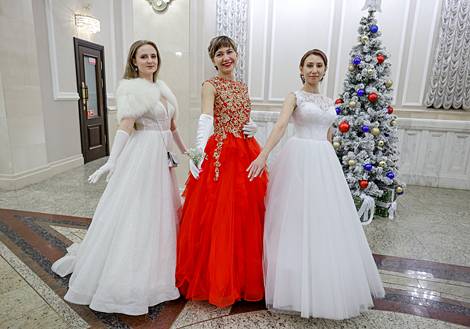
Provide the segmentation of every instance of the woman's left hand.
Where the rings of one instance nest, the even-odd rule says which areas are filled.
[[[261,177],[266,166],[266,159],[260,154],[250,165],[247,170],[248,172],[249,170],[248,178],[249,178],[251,182],[257,176]]]

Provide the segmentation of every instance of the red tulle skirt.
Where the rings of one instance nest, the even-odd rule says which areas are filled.
[[[254,138],[238,138],[229,133],[221,151],[219,161],[221,165],[219,177],[215,182],[215,160],[213,156],[217,143],[214,136],[209,139],[205,150],[207,157],[203,163],[199,181],[190,175],[183,195],[185,199],[181,224],[177,242],[177,254],[176,285],[187,299],[196,300],[206,300],[219,307],[225,307],[239,300],[258,301],[264,297],[264,288],[262,264],[264,215],[265,211],[264,201],[268,180],[266,169],[261,177],[249,182],[247,169],[251,163],[261,153],[261,148]]]

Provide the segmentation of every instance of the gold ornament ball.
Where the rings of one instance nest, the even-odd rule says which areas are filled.
[[[356,102],[353,100],[349,102],[349,106],[352,108],[355,108],[356,106]]]
[[[380,162],[379,160],[379,165],[380,167],[384,167],[386,164],[387,163],[383,160],[381,160]]]
[[[392,120],[390,123],[391,126],[393,126],[398,123],[397,122],[396,120]]]
[[[351,64],[348,66],[348,70],[351,72],[355,70],[355,65]]]
[[[350,166],[354,166],[356,163],[357,162],[353,159],[349,159],[351,160],[348,160],[348,165]]]
[[[384,141],[383,140],[379,140],[378,142],[378,146],[383,146],[384,145]]]
[[[335,148],[339,148],[340,147],[340,143],[336,141],[334,142],[333,143],[333,147]]]
[[[373,69],[369,68],[371,69],[368,69],[367,73],[370,75],[374,73]]]
[[[403,188],[401,186],[397,186],[395,190],[398,194],[399,193],[403,192]]]
[[[389,88],[393,85],[393,81],[391,79],[389,80],[385,83],[385,85],[388,89]]]
[[[380,133],[380,129],[376,127],[375,127],[371,129],[370,130],[371,134],[375,136],[376,136]]]
[[[370,38],[366,35],[364,35],[361,37],[361,41],[364,42],[368,41],[369,39]]]

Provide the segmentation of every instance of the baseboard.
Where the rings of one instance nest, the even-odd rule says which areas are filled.
[[[47,165],[17,174],[0,174],[0,190],[16,190],[41,181],[63,172],[67,171],[80,166],[84,164],[83,156],[81,154],[67,158],[47,164]]]
[[[399,178],[406,183],[411,185],[446,188],[455,189],[470,190],[470,177],[466,175],[437,174],[431,173],[414,172],[402,170],[400,172]]]

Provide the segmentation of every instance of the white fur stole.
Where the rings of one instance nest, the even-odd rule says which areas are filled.
[[[157,80],[154,84],[145,79],[137,78],[135,79],[124,79],[120,81],[116,90],[117,114],[118,123],[124,118],[131,117],[137,118],[142,116],[147,112],[152,112],[162,96],[167,100],[168,106],[168,115],[175,120],[177,119],[179,112],[176,98],[166,84],[162,80]]]

